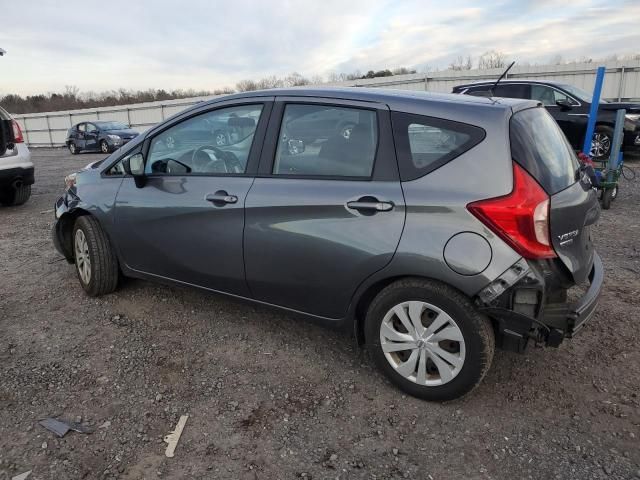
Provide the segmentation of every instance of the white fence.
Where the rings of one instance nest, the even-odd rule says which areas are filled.
[[[215,97],[198,97],[186,99],[144,103],[130,105],[66,111],[13,115],[21,126],[27,143],[31,146],[57,146],[64,145],[67,129],[81,121],[116,120],[131,125],[135,130],[144,131],[168,117],[194,104]],[[492,70],[442,71],[423,74],[415,74],[323,84],[320,86],[342,86],[388,88],[450,93],[454,86],[465,83],[495,79],[502,73],[502,68]],[[556,81],[570,84],[591,92],[595,82],[596,63],[577,64],[536,66],[514,66],[507,76],[508,79],[531,79]],[[604,99],[616,101],[640,101],[640,60],[620,62],[608,62],[604,64],[606,72],[602,95]]]

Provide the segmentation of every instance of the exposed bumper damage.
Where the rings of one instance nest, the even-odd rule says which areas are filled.
[[[502,348],[522,352],[531,338],[548,346],[558,347],[564,338],[572,338],[593,315],[597,307],[604,280],[603,266],[600,257],[594,252],[593,264],[589,276],[590,285],[584,294],[577,301],[571,302],[567,301],[568,284],[557,281],[558,274],[542,266],[531,264],[522,259],[479,293],[476,300],[481,310],[497,322],[498,332],[498,343]]]

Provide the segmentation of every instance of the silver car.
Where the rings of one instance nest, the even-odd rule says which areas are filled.
[[[194,106],[148,131],[107,158],[67,177],[65,194],[56,202],[55,245],[75,268],[82,288],[92,297],[115,291],[120,275],[194,287],[285,309],[354,334],[389,379],[410,395],[441,402],[462,396],[478,385],[490,367],[495,346],[522,352],[531,340],[553,346],[574,335],[594,313],[603,281],[603,266],[592,245],[591,230],[600,213],[596,192],[556,123],[538,102],[357,88],[269,90],[228,96]],[[182,134],[201,121],[219,123],[225,119],[235,134],[223,145],[207,137]],[[581,283],[590,283],[582,299],[570,304],[566,290]],[[351,128],[344,135],[345,118]]]
[[[34,166],[31,160],[31,154],[24,140],[19,124],[0,106],[0,204],[8,206],[15,206],[23,204],[31,197],[31,186],[34,182]]]

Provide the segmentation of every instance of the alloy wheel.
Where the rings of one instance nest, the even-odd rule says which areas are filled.
[[[79,228],[76,232],[74,242],[76,267],[82,282],[86,285],[88,285],[91,279],[91,266],[88,243],[84,232]]]
[[[75,154],[76,152],[76,148],[75,144],[71,143],[69,145],[69,149],[71,153],[71,154]]]
[[[600,158],[604,157],[609,154],[611,146],[611,139],[607,134],[597,132],[593,135],[591,147],[590,156],[594,158]]]
[[[438,386],[448,383],[460,373],[464,364],[466,351],[464,338],[461,330],[451,316],[436,306],[422,301],[409,301],[398,304],[388,311],[380,325],[380,344],[386,359],[396,372],[408,380],[423,386]]]
[[[108,153],[109,149],[108,144],[104,141],[102,141],[101,144],[101,149],[103,153]]]
[[[176,145],[176,143],[174,137],[170,136],[167,136],[165,140],[165,144],[168,149],[174,149]]]
[[[226,135],[222,132],[220,132],[215,135],[215,144],[218,146],[224,146],[227,144],[227,140]]]

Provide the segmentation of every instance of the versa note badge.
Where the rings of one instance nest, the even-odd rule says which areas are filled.
[[[560,246],[567,246],[572,244],[574,240],[578,235],[579,234],[579,230],[577,229],[572,231],[571,231],[558,236],[558,238],[560,241]]]

